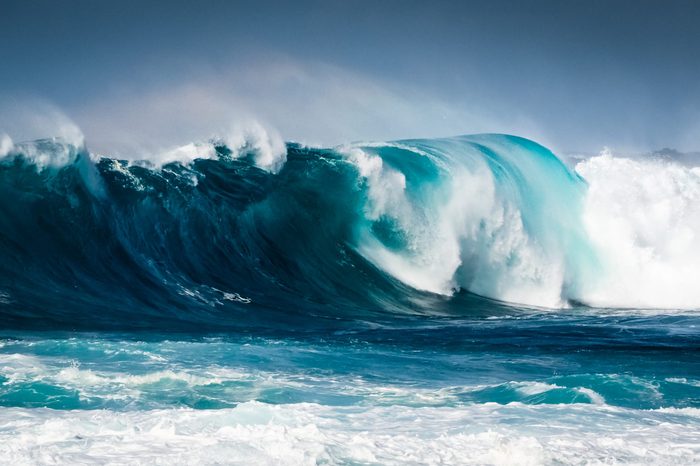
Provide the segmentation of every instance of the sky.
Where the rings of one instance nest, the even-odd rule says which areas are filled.
[[[332,0],[264,1],[0,0],[0,131],[18,140],[59,135],[77,126],[91,149],[118,154],[160,149],[220,135],[256,122],[277,132],[285,139],[324,146],[352,141],[444,136],[485,132],[507,132],[534,139],[558,151],[599,152],[604,146],[623,151],[648,151],[667,147],[688,151],[700,149],[700,1],[528,1],[336,1]]]

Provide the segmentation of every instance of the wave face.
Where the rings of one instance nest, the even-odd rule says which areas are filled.
[[[698,230],[700,219],[700,171],[660,161],[637,161],[602,155],[582,162],[572,171],[549,150],[527,139],[504,135],[477,135],[451,138],[348,145],[326,150],[288,144],[280,157],[255,145],[232,148],[222,143],[185,146],[157,165],[95,156],[82,148],[51,139],[13,145],[4,139],[0,163],[0,312],[7,325],[149,327],[153,325],[262,326],[313,315],[315,324],[425,314],[462,314],[476,311],[488,300],[555,308],[578,302],[594,306],[695,308],[700,305],[700,291],[691,283],[700,271]],[[501,306],[489,301],[489,310]]]

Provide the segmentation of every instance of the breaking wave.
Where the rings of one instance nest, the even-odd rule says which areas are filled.
[[[149,327],[167,321],[208,326],[233,325],[265,325],[301,315],[324,321],[429,313],[469,313],[486,299],[514,304],[552,308],[583,304],[594,307],[692,309],[700,306],[700,237],[700,170],[664,160],[619,158],[607,153],[583,160],[571,169],[545,147],[524,138],[493,134],[346,145],[327,150],[281,143],[260,129],[239,138],[189,145],[154,156],[124,160],[91,154],[85,147],[54,139],[15,144],[5,136],[0,141],[0,314],[8,325],[44,325]]]

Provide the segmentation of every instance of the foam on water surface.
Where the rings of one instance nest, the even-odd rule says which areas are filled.
[[[188,409],[124,412],[102,411],[77,411],[57,412],[49,410],[8,408],[0,410],[0,455],[13,464],[90,464],[283,464],[294,465],[309,464],[484,464],[505,465],[642,463],[647,464],[692,464],[700,460],[700,419],[695,412],[637,411],[591,405],[528,406],[516,403],[504,406],[491,403],[447,409],[394,407],[342,408],[307,404],[271,405],[249,401],[234,408],[211,411],[196,411]]]

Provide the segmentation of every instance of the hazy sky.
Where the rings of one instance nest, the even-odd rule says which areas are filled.
[[[209,137],[254,120],[276,129],[287,139],[329,144],[351,140],[438,136],[480,132],[510,132],[536,139],[558,150],[598,151],[603,145],[622,150],[649,150],[668,146],[686,150],[700,149],[700,2],[696,1],[365,1],[198,1],[0,0],[0,130],[18,139],[51,135],[66,117],[81,127],[89,146],[104,151],[127,151],[137,147],[163,147]]]

